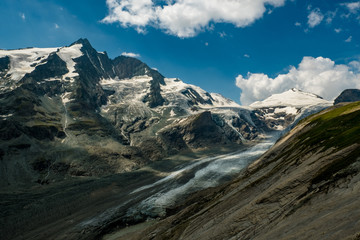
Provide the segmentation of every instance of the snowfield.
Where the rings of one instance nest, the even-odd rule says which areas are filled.
[[[258,101],[251,104],[250,107],[257,108],[280,107],[280,106],[289,107],[301,108],[302,107],[312,105],[325,105],[332,104],[328,101],[323,99],[315,94],[304,92],[300,90],[294,88],[279,94],[275,94],[271,96],[263,101]]]
[[[67,47],[60,48],[60,49],[57,53],[57,54],[66,64],[69,71],[68,73],[63,76],[63,78],[73,78],[79,75],[76,73],[75,67],[76,63],[74,61],[75,58],[78,58],[82,56],[84,54],[81,52],[81,48],[84,46],[81,44],[74,44],[73,46]]]
[[[63,76],[63,79],[69,78],[73,78],[78,76],[75,69],[75,64],[74,59],[82,56],[81,48],[84,46],[81,44],[75,44],[69,47],[55,48],[31,48],[12,50],[0,50],[0,58],[8,56],[10,59],[10,68],[7,74],[11,80],[18,81],[22,79],[26,75],[24,74],[30,73],[35,70],[36,67],[47,63],[47,59],[51,53],[56,53],[66,64],[69,72]]]
[[[59,48],[26,48],[28,49],[8,50],[0,50],[0,58],[4,57],[9,56],[10,60],[10,69],[7,74],[12,80],[17,81],[21,80],[25,75],[25,74],[30,73],[35,70],[35,66],[47,63],[42,61],[47,58],[52,52],[56,52]]]

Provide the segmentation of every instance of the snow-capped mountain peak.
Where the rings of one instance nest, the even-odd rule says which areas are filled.
[[[274,94],[271,96],[262,101],[258,101],[251,104],[250,106],[254,108],[260,108],[277,107],[281,106],[286,107],[291,107],[300,108],[305,106],[314,105],[330,105],[332,104],[328,101],[312,93],[305,92],[297,89],[293,88],[289,90],[282,93],[276,94]]]
[[[325,100],[316,94],[305,92],[295,88],[289,90],[282,93],[274,94],[262,101],[255,102],[250,105],[254,110],[257,117],[267,124],[267,128],[277,130],[282,130],[295,124],[299,120],[311,114],[319,111],[332,105],[330,101]]]

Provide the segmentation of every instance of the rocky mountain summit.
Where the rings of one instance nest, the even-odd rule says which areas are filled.
[[[57,48],[32,48],[13,50],[0,50],[0,156],[2,160],[0,171],[2,185],[36,182],[47,182],[67,176],[101,176],[115,173],[131,171],[159,159],[186,151],[194,151],[217,148],[232,149],[261,139],[267,132],[286,128],[302,112],[301,107],[281,104],[281,108],[265,107],[255,103],[253,108],[243,107],[218,94],[207,92],[196,86],[187,84],[176,78],[167,78],[138,59],[122,56],[110,60],[106,52],[97,52],[87,39],[80,39],[69,46]],[[325,100],[303,104],[322,104],[326,106]]]

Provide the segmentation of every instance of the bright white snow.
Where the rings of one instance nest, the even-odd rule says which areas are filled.
[[[250,107],[257,108],[277,107],[282,106],[286,106],[300,108],[305,106],[314,105],[330,105],[332,104],[328,101],[323,99],[314,94],[301,91],[293,88],[283,93],[273,95],[263,101],[258,101],[251,104]]]
[[[289,114],[296,115],[298,112],[297,108],[293,107],[288,106],[290,107],[277,108],[276,107],[274,111],[275,115],[277,113],[281,113],[286,112],[284,113]]]
[[[37,66],[45,63],[46,62],[40,63],[45,59],[53,52],[57,51],[57,48],[25,48],[27,49],[9,50],[0,50],[0,58],[7,56],[9,56],[10,60],[10,69],[8,74],[12,80],[18,81],[24,77],[26,73],[31,73],[35,68]]]
[[[210,93],[211,97],[214,99],[213,103],[214,107],[225,107],[236,108],[240,108],[241,106],[235,102],[217,93]]]
[[[142,102],[143,99],[147,94],[150,90],[150,83],[153,78],[148,76],[137,76],[130,79],[102,79],[100,83],[105,89],[111,89],[117,91],[114,95],[110,97],[111,101],[118,103],[125,102],[129,103],[134,102]]]
[[[69,47],[65,47],[61,48],[57,54],[66,64],[69,71],[69,72],[62,77],[67,78],[73,78],[79,75],[76,73],[75,67],[76,63],[74,62],[74,58],[75,59],[82,56],[84,54],[81,52],[82,44],[75,44]]]
[[[199,106],[202,108],[208,108],[225,107],[241,108],[241,106],[231,100],[226,98],[219,94],[213,93],[209,94],[205,91],[199,87],[194,85],[184,83],[184,82],[177,78],[164,78],[165,85],[161,85],[161,93],[164,98],[168,100],[171,105],[183,106],[183,108],[187,108],[188,104],[189,98],[185,96],[182,92],[186,91],[188,89],[192,89],[196,91],[205,101],[211,100],[212,104],[203,104]],[[189,93],[195,99],[196,97],[190,90]]]
[[[0,50],[0,57],[10,56],[10,69],[7,74],[9,75],[12,80],[17,81],[21,80],[27,73],[31,73],[38,66],[46,63],[46,60],[51,53],[57,52],[57,54],[64,62],[65,60],[69,72],[62,77],[67,78],[72,78],[79,75],[75,71],[75,67],[76,63],[72,60],[83,55],[81,51],[82,44],[76,44],[69,47],[57,48],[30,48],[14,50]]]
[[[0,118],[8,119],[6,118],[13,116],[13,114],[9,114],[5,115],[0,115]]]

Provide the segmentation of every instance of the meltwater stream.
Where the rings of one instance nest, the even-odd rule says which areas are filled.
[[[139,215],[152,217],[163,216],[166,214],[166,208],[173,206],[180,200],[182,200],[190,193],[207,188],[216,186],[223,182],[232,178],[244,168],[259,157],[271,147],[279,137],[279,133],[270,137],[262,142],[244,151],[213,157],[203,158],[177,171],[173,172],[166,177],[152,184],[144,186],[133,191],[131,195],[135,195],[143,191],[147,191],[151,193],[150,196],[135,206],[127,210],[127,216],[134,216]]]

